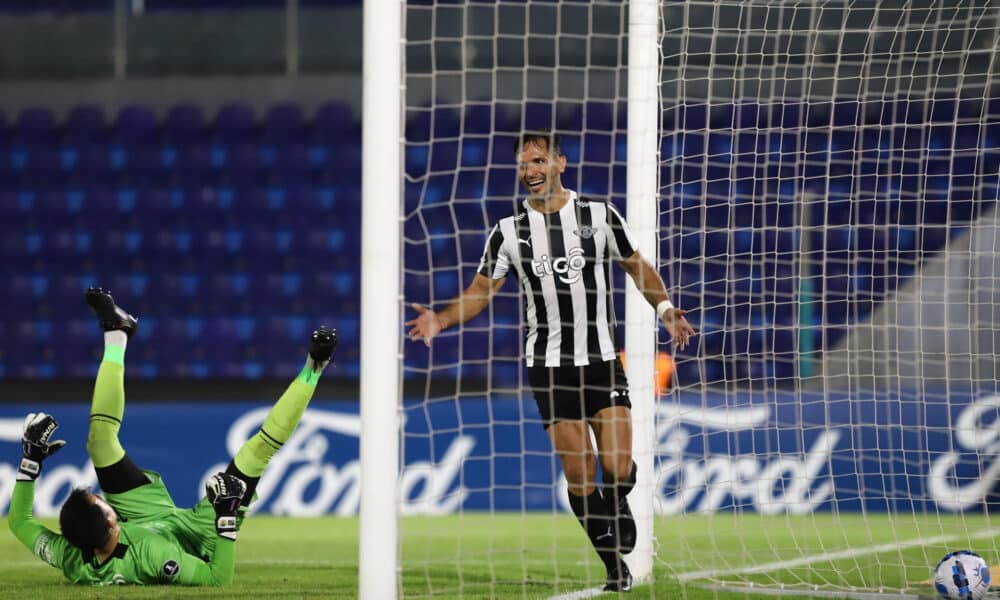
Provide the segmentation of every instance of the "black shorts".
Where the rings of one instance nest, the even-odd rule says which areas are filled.
[[[537,366],[528,368],[528,376],[545,429],[557,421],[590,419],[602,409],[614,406],[623,406],[631,408],[626,377],[620,361],[616,360],[579,367],[575,366],[553,367]]]

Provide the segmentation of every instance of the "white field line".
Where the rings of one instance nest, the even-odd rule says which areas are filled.
[[[934,600],[936,596],[917,594],[866,592],[836,591],[826,590],[810,590],[802,588],[769,588],[758,586],[712,585],[702,586],[696,586],[710,591],[777,596],[790,596],[796,598],[802,598],[804,594],[811,598],[828,598],[844,600]]]
[[[547,600],[580,600],[597,596],[603,594],[603,589],[599,587],[576,591],[549,597]]]
[[[793,568],[819,562],[841,560],[872,554],[886,553],[917,546],[946,544],[957,541],[969,539],[992,538],[1000,534],[1000,530],[992,529],[973,534],[957,536],[941,536],[930,538],[921,538],[860,548],[807,556],[795,559],[728,569],[711,569],[677,574],[677,579],[682,582],[699,579],[768,572]]]

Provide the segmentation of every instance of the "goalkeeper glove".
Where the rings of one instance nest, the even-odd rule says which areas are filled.
[[[237,477],[227,473],[221,472],[212,476],[206,484],[206,494],[216,513],[216,530],[219,535],[235,541],[237,530],[237,520],[236,516],[247,488],[246,483]]]
[[[58,427],[57,421],[51,416],[44,413],[29,413],[24,420],[22,438],[22,457],[16,478],[21,481],[33,481],[40,475],[42,462],[63,447],[67,443],[63,440],[50,441],[51,436]]]

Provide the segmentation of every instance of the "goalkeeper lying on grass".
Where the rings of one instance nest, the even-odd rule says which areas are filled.
[[[95,467],[103,497],[81,488],[73,491],[60,510],[60,535],[33,520],[34,480],[39,476],[43,461],[61,448],[66,442],[51,439],[58,424],[51,416],[41,413],[26,416],[23,434],[23,454],[8,516],[12,533],[42,560],[61,570],[70,582],[85,584],[153,584],[224,585],[233,582],[236,533],[266,465],[295,429],[336,346],[336,332],[322,327],[313,333],[305,367],[270,411],[259,432],[246,442],[225,470],[213,476],[206,485],[207,497],[190,510],[175,507],[158,473],[140,470],[127,455],[117,439],[124,408],[123,364],[126,341],[136,329],[137,320],[114,304],[111,294],[99,288],[90,288],[85,296],[105,332],[105,352],[97,376],[91,411],[87,449]]]

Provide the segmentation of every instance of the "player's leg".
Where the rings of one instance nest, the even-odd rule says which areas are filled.
[[[528,374],[543,423],[559,459],[567,482],[569,504],[609,574],[617,571],[619,562],[605,504],[600,489],[596,484],[596,461],[588,427],[584,417],[583,399],[579,387],[579,370],[575,368],[530,367]]]
[[[626,496],[634,488],[636,477],[636,467],[632,455],[632,426],[628,384],[620,360],[615,360],[588,366],[585,378],[585,388],[587,396],[587,415],[594,430],[598,448],[598,459],[601,465],[603,494],[609,514],[615,524],[615,531],[621,553],[628,553],[633,550],[636,540],[635,524]]]
[[[87,445],[87,451],[94,465],[101,488],[106,493],[120,493],[148,483],[149,479],[129,458],[120,443],[118,436],[124,409],[124,359],[127,342],[137,327],[137,320],[115,304],[110,292],[99,288],[89,288],[85,294],[85,299],[96,315],[104,333],[105,350],[98,370],[93,394]]]
[[[269,412],[259,431],[242,446],[225,471],[236,476],[247,484],[242,505],[248,506],[265,468],[271,459],[293,433],[313,395],[322,371],[331,360],[337,344],[336,331],[321,327],[312,334],[310,348],[304,367]]]

